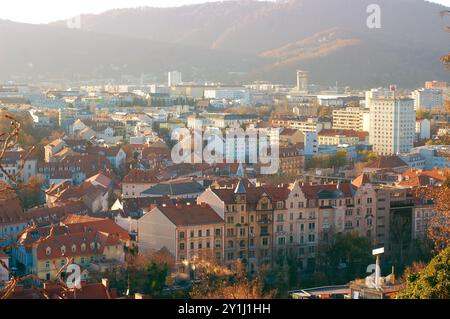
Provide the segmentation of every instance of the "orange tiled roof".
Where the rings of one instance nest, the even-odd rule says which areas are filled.
[[[352,181],[352,185],[358,188],[359,188],[365,184],[367,184],[371,183],[369,176],[366,174],[364,173],[362,174]]]

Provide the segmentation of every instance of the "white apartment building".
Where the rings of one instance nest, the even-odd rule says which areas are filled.
[[[369,136],[374,151],[381,155],[390,155],[409,152],[413,147],[415,135],[416,115],[414,108],[414,100],[408,98],[386,97],[369,99],[370,109],[370,120],[371,124]]]
[[[395,96],[395,91],[390,90],[382,88],[378,88],[374,89],[369,90],[371,91],[366,91],[365,94],[365,108],[370,109],[371,104],[371,100],[383,97],[387,98],[391,98]]]
[[[436,89],[421,89],[413,92],[412,97],[414,100],[416,110],[424,110],[441,109],[443,106],[445,97],[442,90]]]
[[[295,129],[299,130],[303,133],[310,132],[314,132],[318,133],[324,129],[331,129],[332,123],[326,122],[319,122],[317,118],[309,118],[306,120],[298,120],[272,119],[272,127],[281,127]]]
[[[333,129],[342,129],[360,131],[364,131],[364,114],[369,112],[361,108],[355,107],[348,107],[344,109],[333,110]]]
[[[178,85],[182,83],[182,73],[178,71],[170,71],[172,72],[168,72],[168,87],[170,87]]]

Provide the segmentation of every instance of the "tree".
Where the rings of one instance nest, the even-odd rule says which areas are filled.
[[[364,275],[368,265],[372,263],[371,248],[371,240],[365,237],[360,237],[355,234],[349,233],[337,233],[328,241],[322,240],[323,244],[319,249],[319,265],[318,269],[322,272],[328,275],[328,279],[333,281],[331,283],[347,282],[355,277]]]
[[[27,187],[18,190],[17,195],[21,203],[23,208],[28,209],[42,205],[42,189],[41,191],[42,184],[42,180],[37,177],[32,177],[29,181]]]
[[[424,269],[418,272],[408,269],[406,273],[406,288],[397,295],[398,299],[450,299],[450,247],[448,247],[435,257],[431,261]]]
[[[117,289],[119,295],[125,295],[128,290],[131,293],[139,292],[154,298],[162,298],[162,291],[166,284],[169,274],[170,267],[170,262],[154,256],[144,256],[131,251],[127,257],[127,263],[126,267],[122,267],[115,269],[108,270],[104,272],[91,272],[90,276],[93,281],[96,282],[103,278],[108,279],[111,287]]]
[[[430,187],[419,190],[419,196],[426,199],[434,201],[434,209],[435,213],[431,220],[428,230],[428,236],[433,241],[435,250],[439,251],[448,247],[450,243],[450,200],[449,202],[450,194],[450,175],[441,187]]]
[[[267,292],[264,288],[264,282],[261,275],[254,278],[250,278],[245,271],[245,266],[238,260],[234,266],[235,270],[232,271],[225,267],[216,265],[213,263],[202,261],[195,264],[196,277],[196,281],[191,292],[192,299],[268,299],[273,298],[275,292],[271,291]]]

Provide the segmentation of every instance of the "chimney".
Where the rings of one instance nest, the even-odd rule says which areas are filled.
[[[206,208],[207,206],[208,205],[204,202],[203,202],[200,204],[202,208]]]
[[[103,278],[102,280],[102,284],[108,291],[110,288],[109,279],[105,278]]]

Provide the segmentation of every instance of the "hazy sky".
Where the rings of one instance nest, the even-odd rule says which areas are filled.
[[[0,19],[6,19],[20,22],[35,23],[46,23],[75,16],[82,13],[99,13],[114,8],[121,8],[145,6],[163,7],[176,6],[197,3],[212,2],[218,0],[0,0]],[[429,1],[440,3],[450,7],[450,0],[431,0]]]

